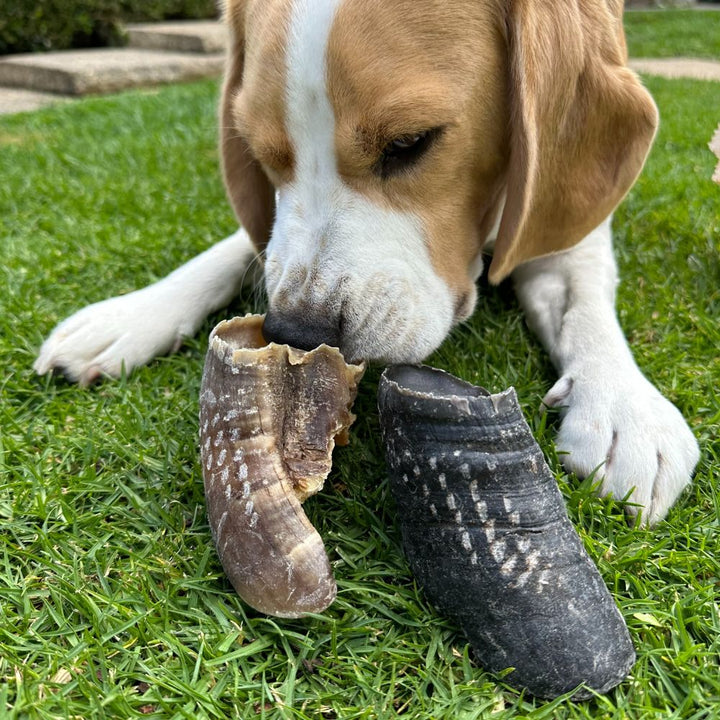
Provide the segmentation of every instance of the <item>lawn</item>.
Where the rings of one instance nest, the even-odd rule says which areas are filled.
[[[215,118],[216,83],[206,82],[87,101],[0,120],[0,260],[4,290],[0,295],[2,377],[0,416],[0,716],[11,718],[425,718],[514,720],[521,718],[715,718],[720,700],[719,523],[720,413],[718,400],[720,329],[720,188],[710,182],[714,162],[706,144],[720,119],[720,85],[648,79],[663,116],[662,128],[645,173],[615,217],[620,272],[619,315],[643,370],[681,408],[700,440],[703,454],[694,484],[657,529],[628,528],[620,508],[591,494],[590,486],[562,473],[552,446],[555,417],[546,424],[536,410],[554,375],[546,356],[524,325],[508,286],[484,290],[476,313],[429,361],[495,391],[513,384],[560,483],[570,515],[627,620],[639,657],[629,680],[607,696],[586,703],[544,702],[522,697],[476,666],[459,631],[432,609],[414,583],[399,546],[399,534],[381,453],[375,404],[376,368],[363,380],[350,447],[340,449],[326,489],[305,506],[327,545],[340,588],[337,600],[324,615],[289,622],[264,617],[244,607],[222,575],[206,522],[197,444],[198,390],[207,334],[220,318],[261,308],[255,295],[214,316],[180,351],[122,379],[83,390],[58,379],[36,377],[30,368],[42,339],[55,323],[84,304],[150,283],[234,228],[217,169]]]
[[[720,59],[720,10],[666,10],[661,12],[657,11],[634,11],[625,13],[624,21],[629,53],[633,57],[672,57],[676,56]]]

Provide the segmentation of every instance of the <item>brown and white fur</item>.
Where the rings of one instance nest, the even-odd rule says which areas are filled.
[[[179,346],[208,316],[239,292],[244,272],[257,251],[262,251],[272,337],[298,345],[337,344],[349,359],[417,363],[438,347],[454,324],[470,316],[476,301],[476,280],[483,271],[483,252],[494,250],[488,276],[494,284],[511,275],[529,323],[548,350],[560,377],[543,402],[565,408],[557,442],[567,468],[584,476],[599,468],[603,491],[641,505],[645,522],[661,520],[690,479],[698,457],[697,443],[677,409],[639,372],[616,319],[614,300],[617,277],[610,231],[611,214],[640,172],[656,130],[656,105],[627,66],[619,0],[233,0],[225,10],[232,38],[221,108],[222,158],[228,193],[243,228],[158,282],[136,292],[91,305],[62,322],[44,343],[34,368],[41,374],[57,368],[84,385],[100,375],[115,376]]]

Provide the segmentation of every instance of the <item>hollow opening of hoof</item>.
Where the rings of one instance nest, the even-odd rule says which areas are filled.
[[[468,398],[488,397],[492,395],[485,389],[462,380],[444,371],[426,366],[410,365],[398,365],[387,368],[384,376],[404,390],[414,394],[439,398],[461,397]]]
[[[240,349],[258,349],[266,347],[268,344],[262,333],[263,320],[264,316],[259,315],[255,316],[249,316],[221,322],[214,330],[214,334],[225,343],[233,350]]]

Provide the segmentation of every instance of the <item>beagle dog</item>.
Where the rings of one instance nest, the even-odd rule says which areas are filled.
[[[439,346],[452,327],[472,314],[485,251],[493,251],[488,277],[492,284],[511,276],[529,323],[547,349],[560,377],[543,402],[563,409],[557,442],[567,469],[585,477],[596,470],[602,493],[630,499],[647,524],[662,519],[691,477],[699,456],[696,440],[677,409],[643,376],[633,359],[616,318],[614,300],[617,276],[611,241],[611,214],[640,173],[659,121],[653,100],[627,66],[621,0],[229,0],[224,14],[232,36],[220,112],[223,168],[228,194],[243,228],[157,283],[127,295],[91,305],[62,322],[43,344],[34,368],[41,374],[56,369],[85,385],[101,375],[116,376],[173,349],[235,295],[256,252],[262,254],[269,307],[265,327],[268,338],[303,348],[325,342],[339,347],[348,359],[395,363],[418,363]]]

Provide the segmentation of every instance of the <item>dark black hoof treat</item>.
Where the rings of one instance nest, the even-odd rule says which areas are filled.
[[[552,698],[584,685],[573,697],[581,700],[612,689],[626,677],[636,657],[623,617],[569,520],[560,491],[523,416],[513,388],[494,395],[436,369],[413,366],[398,366],[387,369],[379,382],[379,408],[390,473],[406,553],[416,578],[433,604],[456,621],[467,636],[481,665],[494,672],[515,668],[503,680],[538,697]]]

